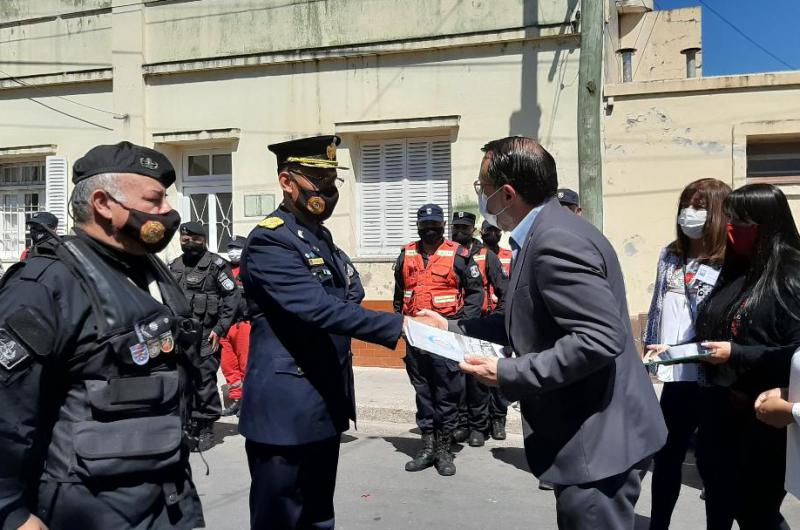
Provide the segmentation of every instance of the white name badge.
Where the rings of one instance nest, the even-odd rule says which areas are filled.
[[[713,286],[715,285],[719,277],[720,271],[706,265],[701,265],[698,270],[695,276],[695,280],[699,281],[708,285]]]

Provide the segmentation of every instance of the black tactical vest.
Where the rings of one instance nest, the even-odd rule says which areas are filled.
[[[219,256],[207,250],[194,267],[186,267],[180,257],[170,264],[170,270],[184,292],[193,316],[199,320],[204,327],[211,328],[217,324],[219,317],[219,311],[222,301],[218,293],[218,277],[223,271],[226,262]]]
[[[55,255],[82,284],[91,302],[94,322],[97,327],[97,339],[89,344],[80,344],[69,356],[69,365],[77,367],[57,376],[66,392],[55,423],[45,462],[44,479],[59,482],[77,482],[105,484],[141,480],[152,483],[169,480],[183,473],[180,451],[185,450],[183,426],[188,417],[187,402],[186,350],[196,343],[197,323],[192,320],[184,297],[165,266],[156,258],[149,256],[151,267],[163,304],[135,285],[121,272],[109,266],[87,243],[77,238],[68,238],[55,248]]]

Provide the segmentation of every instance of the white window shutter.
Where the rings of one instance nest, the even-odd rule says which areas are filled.
[[[61,235],[66,234],[67,224],[67,201],[68,203],[67,190],[68,166],[66,157],[50,156],[46,156],[46,210],[58,217],[59,223],[57,232]]]
[[[418,238],[416,224],[416,212],[423,204],[434,202],[443,208],[446,218],[449,214],[450,168],[450,142],[448,138],[410,138],[404,139],[365,141],[361,145],[360,198],[360,250],[363,255],[396,256],[403,245]]]

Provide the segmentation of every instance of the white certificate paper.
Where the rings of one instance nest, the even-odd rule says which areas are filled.
[[[409,319],[406,329],[406,340],[411,346],[457,362],[463,362],[465,355],[502,357],[504,347],[498,344],[442,330],[422,324],[416,321]]]

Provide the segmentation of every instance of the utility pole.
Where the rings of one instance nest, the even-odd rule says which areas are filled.
[[[580,22],[581,32],[579,70],[578,119],[578,144],[579,190],[584,217],[601,230],[603,229],[603,203],[601,151],[600,116],[601,104],[603,36],[604,14],[603,0],[581,0]]]

